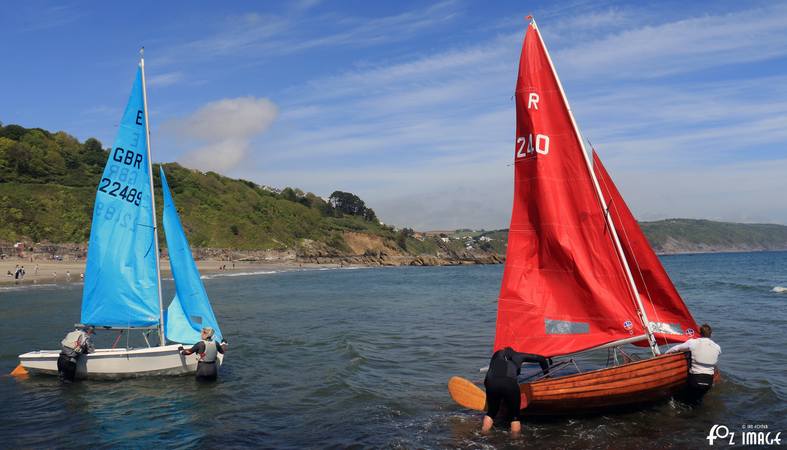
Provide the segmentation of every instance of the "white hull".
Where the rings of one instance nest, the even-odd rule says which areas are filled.
[[[76,377],[82,379],[107,379],[130,378],[144,376],[195,374],[198,359],[196,354],[185,356],[181,355],[178,349],[179,343],[165,346],[135,349],[98,349],[93,353],[80,357],[78,361]],[[58,375],[57,362],[60,350],[40,350],[19,355],[20,364],[32,374],[39,374]],[[223,355],[219,353],[217,362],[220,366],[223,359]]]

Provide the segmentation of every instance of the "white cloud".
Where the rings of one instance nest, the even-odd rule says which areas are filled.
[[[184,77],[182,72],[166,72],[168,73],[157,74],[150,77],[146,80],[148,86],[166,86],[174,84],[182,81]]]
[[[242,97],[231,99],[224,99],[206,104],[186,118],[167,122],[163,127],[164,131],[178,135],[181,139],[203,141],[204,145],[181,156],[184,164],[204,170],[226,172],[242,162],[248,155],[251,139],[267,130],[278,116],[278,107],[266,98]]]

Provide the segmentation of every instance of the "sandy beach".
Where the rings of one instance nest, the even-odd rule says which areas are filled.
[[[85,266],[85,260],[68,261],[48,260],[35,260],[31,262],[30,258],[6,258],[0,261],[0,285],[26,285],[79,282],[83,281]],[[237,261],[201,260],[196,262],[199,270],[202,275],[276,271],[340,267],[336,264],[301,263],[289,260],[265,261]],[[162,277],[166,278],[171,276],[169,263],[169,259],[161,259]],[[17,267],[24,267],[25,275],[18,279],[14,277]]]

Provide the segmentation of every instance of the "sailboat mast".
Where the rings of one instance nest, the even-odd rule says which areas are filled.
[[[593,170],[591,161],[587,153],[583,140],[564,90],[549,53],[534,19],[533,18],[531,23],[539,37],[545,54],[560,91],[562,99],[566,107],[573,127],[577,137],[591,178],[597,195],[601,204],[603,214],[611,231],[614,243],[625,272],[642,322],[645,329],[650,347],[653,354],[655,356],[660,354],[660,350],[654,336],[642,302],[639,296],[637,287],[621,244],[618,235],[616,228],[608,212],[608,208],[595,173]]]
[[[142,80],[143,103],[144,109],[147,150],[147,156],[151,198],[151,207],[153,219],[154,239],[154,247],[156,266],[159,310],[160,314],[158,327],[159,339],[159,346],[165,346],[163,311],[163,300],[161,282],[160,260],[159,256],[158,233],[155,202],[152,167],[150,132],[145,75],[144,60],[144,46],[140,51],[140,65]]]

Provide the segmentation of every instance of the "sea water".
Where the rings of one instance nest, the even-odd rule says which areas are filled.
[[[484,436],[478,432],[481,416],[452,403],[445,386],[452,374],[480,381],[492,346],[501,266],[417,267],[280,272],[209,278],[205,282],[220,324],[230,344],[218,383],[198,384],[191,376],[130,379],[122,382],[90,381],[61,386],[55,377],[38,376],[21,381],[0,375],[0,399],[4,408],[1,447],[99,447],[416,448],[543,447],[564,448],[705,448],[710,427],[721,424],[734,431],[750,426],[787,433],[787,307],[787,295],[773,288],[787,285],[787,252],[677,255],[661,259],[697,321],[710,323],[723,350],[719,364],[724,378],[706,397],[701,407],[693,409],[674,400],[632,413],[525,423],[522,437],[512,440],[505,429]],[[79,284],[28,288],[0,288],[0,371],[6,375],[18,364],[17,355],[33,349],[52,349],[79,318],[81,288]],[[164,284],[167,299],[172,293],[171,283]],[[112,342],[113,334],[101,338]]]

